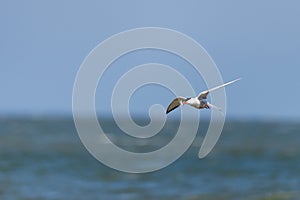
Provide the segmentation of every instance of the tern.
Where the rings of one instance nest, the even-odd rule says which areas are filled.
[[[218,107],[207,102],[207,95],[211,92],[226,86],[235,82],[241,79],[242,78],[239,78],[234,80],[218,86],[201,92],[198,96],[192,98],[178,97],[173,100],[168,107],[166,111],[166,114],[179,107],[187,104],[198,109],[204,109],[204,108],[208,109],[213,108],[218,110],[220,111],[222,110]]]

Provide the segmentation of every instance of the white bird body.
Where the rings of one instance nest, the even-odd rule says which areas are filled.
[[[185,102],[187,103],[187,104],[198,109],[200,109],[201,103],[199,99],[197,98],[191,98]]]
[[[218,110],[221,111],[221,109],[214,105],[213,105],[206,101],[207,97],[208,94],[213,91],[235,82],[239,80],[240,80],[240,78],[234,80],[218,86],[208,90],[206,90],[202,92],[196,97],[191,98],[179,97],[176,98],[171,102],[166,111],[166,115],[167,114],[178,107],[183,105],[187,104],[198,109],[200,109],[207,108],[205,109],[213,108]]]

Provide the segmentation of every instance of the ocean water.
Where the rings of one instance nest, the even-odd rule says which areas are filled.
[[[207,123],[200,121],[200,127],[195,141],[188,151],[179,159],[168,167],[155,172],[143,174],[130,174],[117,171],[105,166],[90,155],[81,142],[77,134],[72,118],[0,118],[0,199],[8,200],[51,199],[156,199],[186,199],[231,200],[238,199],[255,200],[300,199],[300,123],[294,122],[266,121],[226,121],[225,126],[219,141],[209,156],[203,159],[198,159],[197,155],[201,144],[201,136],[207,127]],[[137,143],[136,147],[130,143],[131,150],[138,150],[144,147],[154,149],[167,143],[178,126],[178,122],[174,121],[160,134],[161,138],[147,143]],[[117,134],[119,131],[111,120],[101,121],[112,134],[116,131],[115,140],[125,147],[127,139]]]

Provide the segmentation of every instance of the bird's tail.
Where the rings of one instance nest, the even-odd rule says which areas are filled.
[[[209,107],[210,108],[217,110],[223,114],[224,114],[221,108],[218,107],[212,104],[208,103],[207,104]]]

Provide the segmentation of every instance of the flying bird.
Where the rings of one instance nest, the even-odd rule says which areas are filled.
[[[192,98],[178,97],[173,100],[168,107],[166,111],[166,115],[167,114],[180,106],[188,104],[189,105],[198,109],[204,109],[204,108],[208,109],[213,108],[218,110],[221,111],[221,109],[216,106],[209,103],[206,99],[207,99],[207,95],[211,92],[226,86],[235,82],[241,79],[242,78],[239,78],[234,80],[218,86],[208,90],[206,90],[202,92],[197,96]]]

